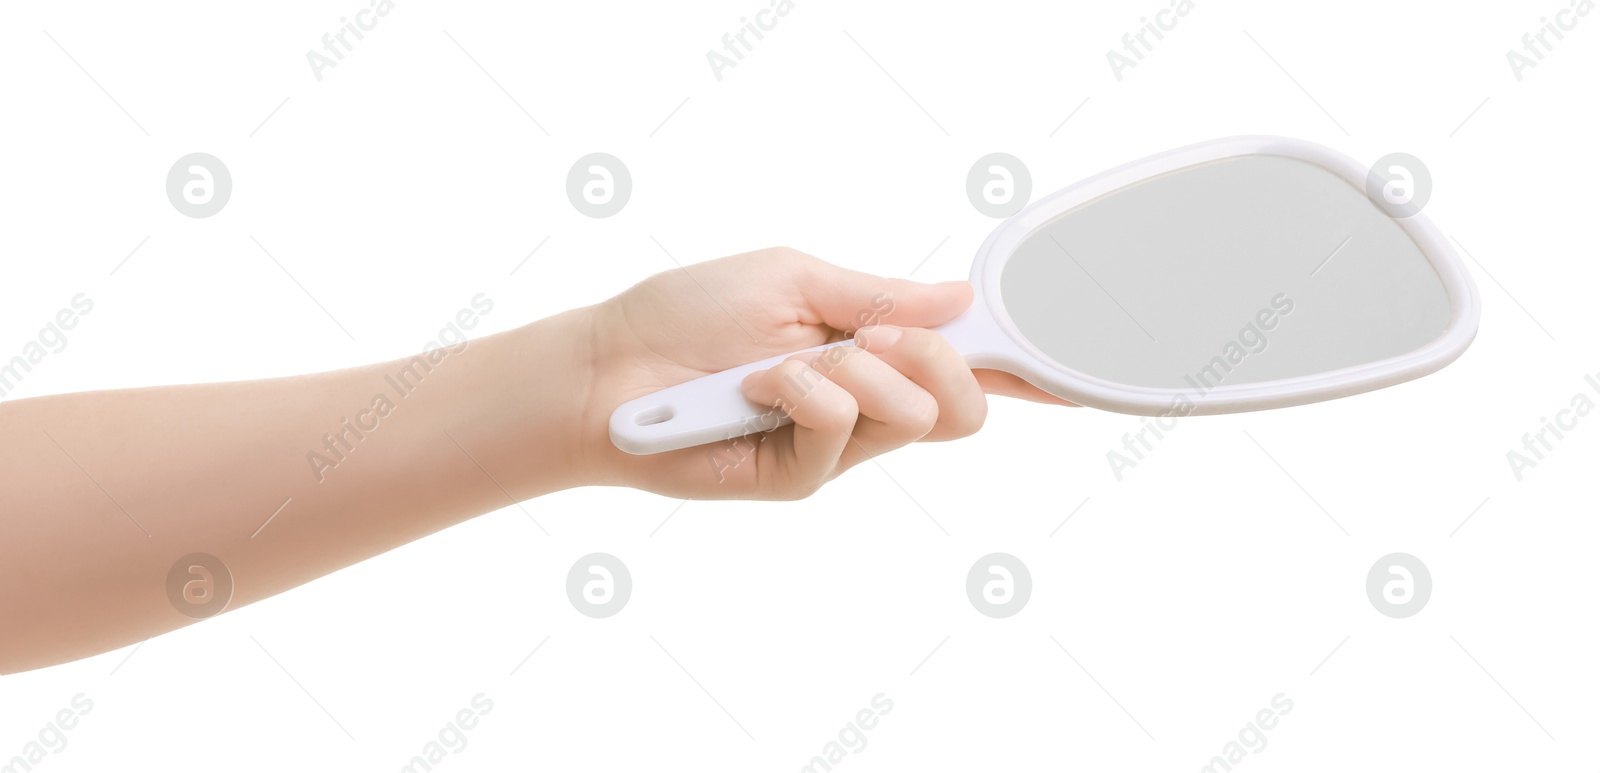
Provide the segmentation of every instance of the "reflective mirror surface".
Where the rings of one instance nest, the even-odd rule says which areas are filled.
[[[1002,268],[1000,291],[1005,310],[1025,338],[1056,363],[1088,375],[1131,386],[1197,390],[1307,376],[1413,352],[1443,334],[1452,315],[1446,288],[1424,254],[1398,225],[1345,179],[1307,161],[1257,154],[1231,158],[1174,171],[1082,204],[1041,226],[1024,240]]]

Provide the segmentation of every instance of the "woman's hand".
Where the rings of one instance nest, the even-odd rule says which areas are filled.
[[[806,496],[837,475],[870,457],[921,440],[948,440],[976,433],[986,419],[986,392],[1069,405],[1001,371],[972,370],[946,340],[930,330],[963,314],[973,300],[971,286],[963,281],[926,284],[849,271],[788,248],[771,248],[658,274],[590,310],[595,378],[579,432],[586,467],[598,483],[629,486],[685,498],[794,499]],[[750,400],[782,410],[794,423],[775,430],[667,453],[635,457],[611,445],[607,422],[612,411],[626,401],[709,374],[770,357],[846,339],[860,329],[856,344],[798,356],[747,377],[742,390]]]

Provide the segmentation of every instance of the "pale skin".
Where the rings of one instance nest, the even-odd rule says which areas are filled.
[[[967,282],[925,284],[848,271],[788,248],[772,248],[657,275],[606,301],[475,340],[448,353],[334,468],[317,470],[307,459],[344,418],[366,409],[412,358],[317,374],[244,382],[143,388],[48,396],[0,404],[0,674],[27,671],[121,648],[194,622],[168,599],[167,574],[179,558],[199,551],[221,558],[233,580],[230,611],[479,515],[555,491],[582,486],[628,486],[677,498],[787,500],[803,498],[854,465],[912,442],[950,440],[977,432],[987,415],[986,393],[1068,405],[1007,373],[971,369],[933,328],[968,308],[973,294]],[[856,342],[825,361],[799,356],[746,378],[742,390],[755,402],[783,407],[795,423],[745,440],[647,456],[623,454],[609,441],[608,416],[622,402],[723,369],[849,337],[860,329]],[[877,324],[862,329],[863,311]]]

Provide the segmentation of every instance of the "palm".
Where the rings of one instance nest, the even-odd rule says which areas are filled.
[[[656,275],[613,299],[606,310],[618,328],[616,361],[607,364],[615,392],[605,396],[610,406],[719,371],[848,337],[848,332],[825,325],[781,279],[743,284],[728,281],[751,276],[747,263],[733,276],[728,261],[759,258],[761,252]],[[635,456],[618,453],[633,485],[667,495],[698,498],[745,498],[761,494],[762,470],[780,463],[793,428],[785,427],[771,432],[662,454]]]

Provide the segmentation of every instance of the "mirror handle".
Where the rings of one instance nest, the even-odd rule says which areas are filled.
[[[745,399],[739,385],[748,373],[769,368],[796,354],[820,351],[837,346],[854,345],[849,339],[792,353],[780,355],[691,380],[624,403],[613,412],[608,423],[612,443],[625,452],[638,455],[667,452],[769,431],[793,422],[782,410]],[[949,340],[972,367],[1004,368],[1018,361],[1021,353],[994,321],[981,299],[975,299],[971,307],[956,319],[934,329]]]
[[[776,356],[688,381],[624,403],[612,413],[609,424],[612,442],[620,449],[630,454],[654,454],[737,438],[757,432],[768,431],[792,423],[782,410],[752,402],[743,395],[740,386],[745,376],[752,372],[769,368],[796,354],[823,350],[837,346],[853,345],[853,340],[848,339],[796,352]]]

